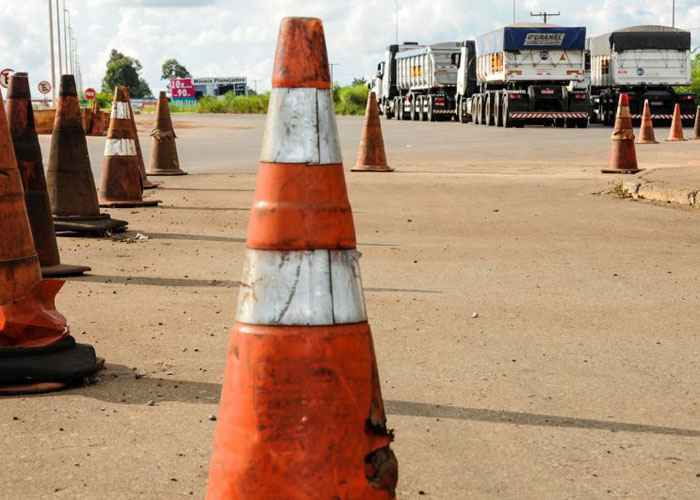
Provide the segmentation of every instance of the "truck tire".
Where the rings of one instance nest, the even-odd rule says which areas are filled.
[[[485,96],[484,107],[484,113],[485,125],[489,127],[493,125],[492,120],[493,112],[492,114],[493,104],[493,93],[489,93]]]
[[[586,119],[580,119],[576,124],[577,128],[581,129],[585,129],[588,128],[589,124],[589,121]]]
[[[503,97],[501,92],[497,92],[495,95],[494,118],[494,122],[496,127],[502,127],[502,117]]]
[[[509,102],[507,96],[504,96],[503,100],[502,111],[502,123],[504,128],[511,128],[513,125],[512,120],[509,115]]]
[[[410,108],[409,116],[409,120],[416,121],[418,120],[417,107],[418,102],[418,98],[414,96],[411,100],[409,108]]]
[[[460,97],[457,101],[457,117],[459,122],[462,123],[466,123],[468,122],[466,110],[465,109],[464,110],[465,104],[464,100]]]
[[[421,96],[417,98],[416,107],[417,105],[417,120],[421,122],[425,120],[424,103],[423,96]]]
[[[394,107],[397,121],[401,121],[403,118],[402,101],[401,99],[397,97],[398,98],[394,98]]]
[[[433,102],[431,97],[428,97],[427,100],[428,109],[427,112],[427,120],[430,122],[434,122],[436,118],[436,117],[433,111]]]
[[[474,118],[474,123],[477,125],[481,125],[481,119],[482,115],[481,110],[481,95],[478,95],[473,98]]]

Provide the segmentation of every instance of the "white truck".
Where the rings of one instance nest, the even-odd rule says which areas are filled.
[[[634,120],[640,121],[644,100],[649,99],[654,123],[670,121],[676,103],[680,104],[683,121],[688,124],[694,121],[696,110],[696,98],[694,94],[676,92],[674,87],[691,84],[691,64],[690,60],[691,40],[690,32],[666,26],[636,26],[590,38],[587,43],[591,61],[591,92],[593,107],[592,119],[596,122],[613,125],[620,93],[628,93],[630,100],[630,108]]]
[[[399,52],[415,49],[421,47],[415,42],[403,42],[403,43],[390,45],[386,48],[385,59],[378,64],[376,75],[372,78],[370,88],[375,91],[377,98],[380,113],[390,119],[395,116],[396,98],[399,94],[399,90],[397,84],[397,74],[396,57]]]
[[[590,96],[585,84],[585,69],[586,29],[582,27],[561,27],[548,24],[533,23],[511,25],[483,35],[476,40],[476,74],[479,90],[462,102],[462,121],[473,120],[475,124],[509,127],[519,127],[528,124],[538,124],[584,128],[588,126],[590,111]]]

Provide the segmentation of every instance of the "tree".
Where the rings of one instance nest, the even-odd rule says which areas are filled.
[[[354,78],[351,85],[354,86],[361,85],[365,86],[367,85],[367,81],[365,77],[360,77],[362,78]]]
[[[162,66],[162,80],[170,80],[174,78],[179,78],[192,77],[189,71],[174,58],[165,61]]]
[[[125,55],[117,50],[113,49],[108,60],[106,73],[102,83],[102,92],[113,93],[116,86],[127,86],[130,96],[134,98],[141,98],[153,95],[147,83],[140,75],[142,68],[141,63],[136,59]]]

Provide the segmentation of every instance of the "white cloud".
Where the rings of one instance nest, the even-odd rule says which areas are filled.
[[[114,48],[140,60],[144,67],[144,75],[155,92],[162,87],[159,68],[166,58],[175,57],[195,75],[206,76],[244,75],[259,82],[260,88],[268,87],[279,21],[287,15],[317,16],[324,20],[330,60],[338,65],[334,68],[335,79],[344,82],[371,72],[382,55],[386,45],[394,40],[394,0],[218,0],[65,0],[72,14],[72,21],[79,44],[85,84],[99,88],[109,52]],[[513,0],[495,0],[479,3],[462,0],[400,0],[400,39],[426,43],[469,38],[511,22]],[[0,2],[0,66],[29,71],[33,82],[48,78],[48,0],[27,0],[23,2]],[[635,24],[671,24],[670,0],[650,0],[638,3],[627,0],[560,0],[517,0],[519,20],[527,20],[531,10],[560,10],[562,15],[553,22],[568,25],[586,25],[592,34]],[[700,0],[677,0],[677,24],[687,28],[700,28]]]

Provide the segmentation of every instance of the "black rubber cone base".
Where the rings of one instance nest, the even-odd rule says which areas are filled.
[[[70,235],[77,235],[103,236],[109,233],[115,233],[124,232],[129,222],[112,218],[109,215],[105,214],[98,217],[91,218],[89,217],[64,217],[54,216],[54,225],[57,236]]]
[[[607,174],[635,174],[642,171],[644,169],[603,169],[600,173]]]
[[[63,264],[52,266],[42,266],[41,270],[43,278],[49,277],[53,278],[58,277],[62,277],[79,276],[91,271],[91,268],[87,266],[83,266]]]
[[[82,344],[77,344],[72,336],[67,336],[54,344],[43,348],[0,348],[0,395],[11,395],[53,391],[84,383],[86,379],[104,367],[104,359],[97,358],[93,346]]]
[[[131,201],[112,201],[100,200],[99,206],[105,208],[125,208],[148,207],[153,207],[158,205],[162,201],[158,200],[153,200]]]

